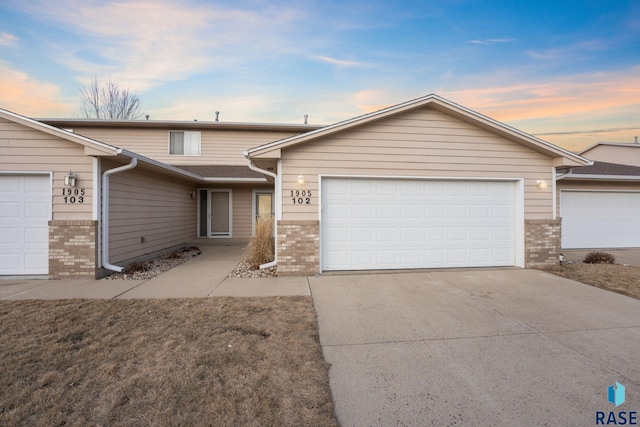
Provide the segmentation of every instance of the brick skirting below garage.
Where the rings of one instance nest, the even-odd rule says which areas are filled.
[[[315,220],[282,220],[278,222],[278,275],[312,275],[319,272],[319,221]]]
[[[312,275],[319,272],[319,221],[283,221],[278,221],[278,275]],[[533,268],[558,264],[561,247],[561,218],[553,220],[525,220],[525,268]]]
[[[559,256],[561,249],[561,218],[553,220],[525,220],[525,268],[532,268],[551,265],[557,265],[559,262]]]
[[[55,220],[49,222],[49,274],[53,279],[72,278],[96,278],[97,243],[97,221],[77,220]]]

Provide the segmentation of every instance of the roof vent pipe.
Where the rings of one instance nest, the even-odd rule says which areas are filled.
[[[638,136],[634,136],[635,141],[634,144],[639,144],[638,140]]]
[[[219,120],[219,116],[220,112],[219,111],[215,111],[215,121],[218,122]]]
[[[305,114],[304,117],[304,123],[305,125],[308,124],[308,114]]]
[[[149,120],[150,115],[148,114],[145,115],[146,120]]]

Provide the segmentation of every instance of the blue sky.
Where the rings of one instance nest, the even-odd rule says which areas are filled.
[[[0,0],[0,107],[32,117],[71,117],[77,114],[80,87],[95,76],[104,81],[110,79],[139,93],[144,111],[154,119],[212,120],[217,109],[222,121],[282,122],[301,123],[306,113],[311,123],[328,124],[433,92],[493,118],[567,148],[577,149],[599,141],[631,142],[640,132],[640,1],[483,1],[461,0],[439,1],[304,1],[185,1]]]

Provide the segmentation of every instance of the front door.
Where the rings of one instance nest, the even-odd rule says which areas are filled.
[[[209,237],[231,237],[232,229],[231,190],[211,190],[209,197],[210,202],[209,211],[209,216],[210,220],[209,227]]]

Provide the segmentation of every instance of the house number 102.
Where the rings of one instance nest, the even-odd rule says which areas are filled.
[[[311,190],[291,190],[291,194],[290,194],[293,204],[305,204],[309,205],[311,200]]]

